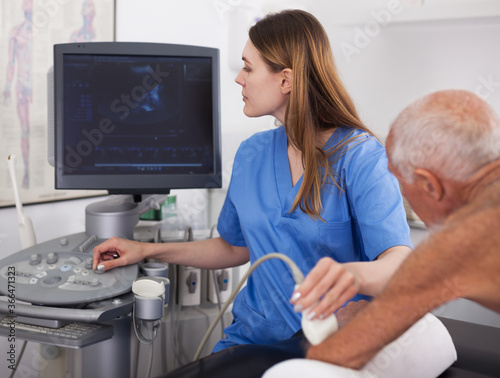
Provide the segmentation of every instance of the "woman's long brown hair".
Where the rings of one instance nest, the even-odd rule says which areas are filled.
[[[322,132],[343,126],[362,130],[372,135],[371,131],[361,122],[354,105],[339,77],[334,63],[333,56],[327,34],[317,19],[311,14],[301,10],[286,10],[281,12],[268,15],[249,29],[249,38],[273,72],[279,72],[286,68],[292,69],[292,88],[286,109],[284,125],[289,143],[301,152],[304,171],[303,182],[290,210],[292,213],[298,206],[306,213],[315,218],[322,219],[321,190],[329,176],[339,189],[343,191],[343,185],[337,173],[332,170],[329,158],[335,155],[335,161],[339,159],[338,153],[344,151],[345,145],[356,139],[349,136],[325,152],[319,143]]]

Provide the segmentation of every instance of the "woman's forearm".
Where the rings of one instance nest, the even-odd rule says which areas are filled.
[[[190,266],[205,269],[221,269],[241,265],[249,261],[249,253],[247,247],[236,247],[229,244],[221,238],[216,238],[198,241],[178,243],[163,243],[147,244],[144,249],[144,258],[155,259],[171,263]]]
[[[401,264],[408,256],[411,252],[410,248],[406,246],[394,246],[383,252],[376,260],[367,262],[353,262],[343,264],[345,268],[353,273],[358,280],[359,286],[358,292],[363,295],[376,296],[382,291],[388,281]]]
[[[114,237],[107,240],[94,248],[93,269],[97,269],[100,264],[103,269],[107,270],[121,266],[137,263],[145,259],[155,259],[170,263],[195,267],[205,269],[221,269],[241,265],[245,263],[249,260],[249,250],[245,247],[236,247],[229,244],[221,238],[217,238],[191,242],[175,243],[144,243]]]

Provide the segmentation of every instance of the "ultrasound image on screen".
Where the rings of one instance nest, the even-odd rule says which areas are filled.
[[[125,174],[140,171],[151,173],[211,173],[214,169],[211,58],[90,55],[75,54],[64,56],[64,155],[65,174]]]

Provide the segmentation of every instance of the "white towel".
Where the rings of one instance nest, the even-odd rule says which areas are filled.
[[[272,367],[264,374],[262,378],[299,378],[311,376],[315,378],[373,378],[377,377],[392,378],[435,378],[441,374],[457,360],[457,353],[450,335],[444,325],[433,315],[429,313],[416,323],[400,337],[385,347],[361,370],[354,370],[318,361],[305,359],[293,359],[282,362]]]

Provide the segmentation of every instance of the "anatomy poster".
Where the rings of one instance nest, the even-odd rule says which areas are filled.
[[[15,154],[17,185],[22,203],[35,203],[97,194],[91,191],[63,191],[54,189],[54,171],[47,160],[47,73],[53,62],[53,45],[57,43],[103,41],[114,41],[114,24],[115,0],[2,0],[0,4],[0,206],[9,206],[15,202],[7,163],[8,155]]]

